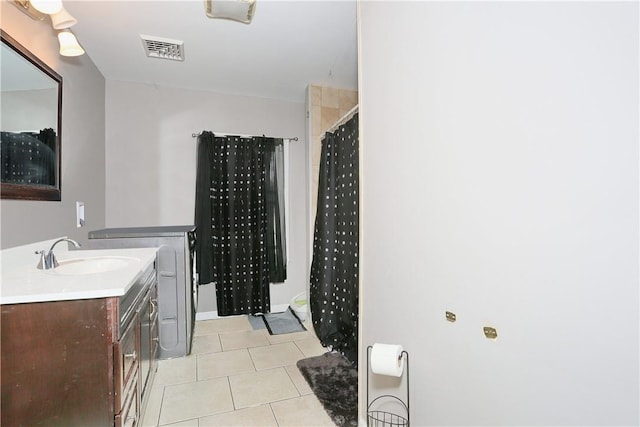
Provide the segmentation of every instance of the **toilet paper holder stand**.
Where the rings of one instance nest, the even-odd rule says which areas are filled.
[[[410,423],[409,400],[410,393],[409,380],[409,354],[405,351],[401,351],[400,358],[404,357],[406,366],[404,372],[406,372],[406,402],[397,396],[386,394],[381,395],[370,401],[370,375],[374,375],[370,368],[370,354],[373,347],[368,345],[367,350],[367,427],[409,427]],[[399,403],[400,407],[405,411],[407,417],[395,413],[381,410],[376,410],[375,407],[380,407],[386,403],[395,403]]]

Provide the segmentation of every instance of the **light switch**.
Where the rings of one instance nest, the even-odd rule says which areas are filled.
[[[76,224],[77,228],[83,227],[85,224],[85,209],[84,202],[76,202]]]

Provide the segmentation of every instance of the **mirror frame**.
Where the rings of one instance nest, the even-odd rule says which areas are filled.
[[[61,201],[61,140],[62,118],[62,77],[36,56],[1,29],[0,30],[0,37],[2,43],[13,50],[25,59],[29,63],[44,73],[57,83],[58,87],[57,118],[56,141],[56,184],[52,186],[29,184],[0,183],[0,199],[7,199],[30,200],[53,201]]]

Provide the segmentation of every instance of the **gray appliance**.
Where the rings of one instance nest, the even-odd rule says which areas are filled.
[[[195,276],[194,254],[195,244],[195,227],[192,225],[178,226],[143,227],[125,228],[108,228],[89,232],[88,248],[95,249],[153,247],[158,247],[156,266],[158,286],[159,353],[159,359],[179,357],[190,355],[197,302],[197,280]]]

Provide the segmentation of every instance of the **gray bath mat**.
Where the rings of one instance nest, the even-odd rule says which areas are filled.
[[[261,319],[271,335],[275,335],[306,331],[306,329],[290,307],[285,312],[279,313],[270,313],[258,316],[253,316]],[[250,323],[257,323],[257,321],[252,321],[250,317]],[[255,327],[254,327],[254,329],[260,329]]]
[[[255,330],[266,329],[266,325],[263,319],[263,315],[259,314],[261,315],[249,315],[248,318],[253,330]]]

